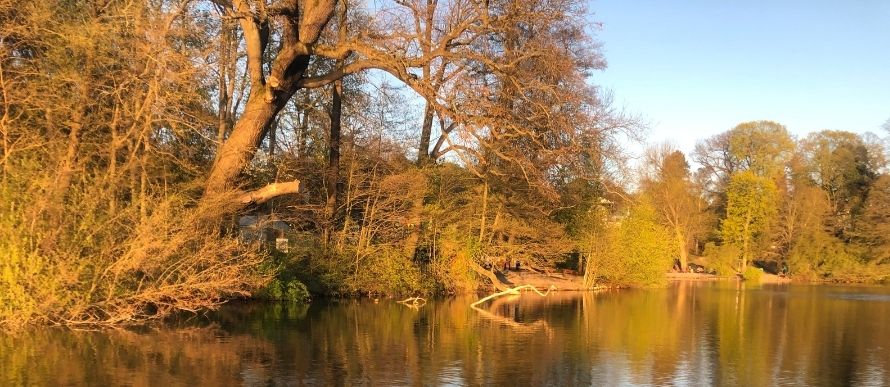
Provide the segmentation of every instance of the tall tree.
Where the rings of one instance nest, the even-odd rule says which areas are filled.
[[[739,124],[730,130],[699,142],[692,157],[701,167],[697,172],[709,198],[717,213],[721,216],[726,215],[726,190],[733,174],[740,171],[751,171],[757,175],[773,179],[779,188],[782,188],[786,165],[793,155],[795,144],[785,127],[773,121],[752,121]]]
[[[279,111],[285,106],[300,84],[312,56],[311,51],[321,36],[323,30],[334,14],[336,0],[326,0],[301,4],[294,0],[282,0],[270,6],[265,1],[239,0],[228,1],[222,0],[217,2],[226,8],[227,16],[237,20],[241,27],[246,47],[246,59],[250,83],[250,93],[243,112],[235,124],[229,137],[221,147],[206,182],[206,195],[218,194],[235,187],[236,179],[253,156],[263,137]],[[282,193],[295,192],[299,189],[299,181],[287,184],[275,185],[245,195],[241,200],[247,202],[260,202]],[[279,39],[277,52],[271,58],[266,53],[274,26]]]
[[[670,229],[676,241],[677,250],[681,270],[686,270],[688,263],[688,256],[695,240],[706,230],[708,218],[707,205],[702,198],[699,188],[693,183],[687,162],[683,153],[668,145],[648,149],[646,157],[646,168],[642,180],[642,193],[649,198],[657,212],[659,223]]]
[[[777,212],[777,206],[778,192],[774,182],[751,171],[743,171],[732,175],[727,190],[727,214],[721,225],[721,230],[724,243],[729,243],[738,248],[740,252],[738,269],[740,273],[744,273],[747,268],[748,263],[752,261],[755,251],[755,243],[771,225]]]
[[[807,168],[808,176],[815,185],[823,190],[827,195],[830,211],[829,225],[835,235],[842,238],[851,231],[855,219],[861,212],[869,190],[877,176],[877,170],[881,168],[880,151],[870,151],[860,136],[851,132],[835,131],[821,131],[807,136],[801,143],[801,149]]]
[[[867,247],[867,261],[890,264],[890,175],[883,175],[875,181],[869,192],[867,200],[865,201],[863,214],[857,225],[858,233],[858,239]]]
[[[437,3],[423,4],[418,1],[395,2],[374,13],[366,24],[349,33],[348,39],[321,40],[334,15],[337,1],[333,0],[303,3],[293,0],[278,0],[270,4],[265,0],[217,0],[226,8],[228,16],[239,21],[246,49],[250,91],[244,110],[222,147],[207,180],[205,193],[208,197],[238,187],[238,176],[250,160],[274,118],[298,89],[325,86],[349,74],[370,69],[384,70],[422,96],[439,115],[440,122],[447,118],[473,130],[464,138],[477,145],[486,146],[486,125],[497,122],[499,127],[511,129],[499,136],[526,137],[530,145],[575,138],[527,131],[549,121],[546,127],[555,132],[579,117],[553,120],[552,104],[541,103],[541,97],[559,98],[575,105],[574,110],[589,117],[601,118],[600,131],[614,130],[617,125],[606,120],[612,116],[605,111],[597,112],[604,105],[584,82],[584,71],[604,64],[578,17],[585,12],[577,0],[520,2],[513,0],[495,4],[453,0],[437,8],[449,27],[445,32],[433,34],[431,43],[427,32],[413,21],[418,14],[426,18]],[[513,85],[524,85],[520,101],[526,110],[498,116],[486,106],[486,99]],[[298,191],[299,182],[279,183],[241,196],[242,202],[262,202],[273,196]],[[317,73],[308,71],[313,60],[350,58],[343,65]],[[453,69],[441,77],[421,78],[416,74],[435,63],[442,69]],[[471,149],[465,144],[455,143],[447,135],[439,141],[446,146],[435,154]],[[502,149],[499,154],[516,161],[531,153],[524,149],[508,155]],[[469,152],[472,159],[480,159],[478,152]],[[269,50],[274,39],[278,50]],[[526,125],[531,118],[538,122],[534,125]],[[582,103],[576,98],[583,95],[587,99]],[[438,78],[450,85],[443,88]]]

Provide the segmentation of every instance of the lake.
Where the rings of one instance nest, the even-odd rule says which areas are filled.
[[[469,307],[476,297],[452,297],[434,301],[416,310],[387,299],[318,300],[307,306],[235,302],[211,314],[184,318],[159,328],[93,332],[42,328],[0,336],[0,385],[130,385],[134,386],[223,385],[267,386],[272,385],[547,385],[560,386],[583,385],[826,385],[890,386],[890,288],[801,285],[752,286],[731,281],[717,282],[679,282],[662,289],[613,291],[599,293],[557,292],[543,298],[533,293],[500,298],[476,310]]]

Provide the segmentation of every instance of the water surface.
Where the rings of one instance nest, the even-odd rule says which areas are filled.
[[[13,335],[0,335],[0,385],[130,385],[134,386],[223,385],[267,386],[272,385],[550,385],[559,386],[582,385],[890,385],[890,289],[879,287],[853,287],[786,285],[752,287],[733,282],[685,282],[662,289],[597,293],[553,293],[545,299],[533,294],[502,298],[478,310],[471,309],[472,296],[436,300],[417,310],[386,300],[317,301],[308,307],[277,304],[233,304],[211,314],[181,321],[161,328],[138,331],[79,332],[59,329],[38,329]]]

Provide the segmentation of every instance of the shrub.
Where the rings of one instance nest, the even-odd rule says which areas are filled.
[[[763,269],[751,266],[748,266],[743,274],[743,276],[746,281],[750,281],[758,284],[761,280],[763,275]]]
[[[736,266],[738,263],[741,252],[738,248],[733,245],[722,245],[718,246],[713,243],[709,243],[705,245],[704,254],[719,276],[727,277],[736,275],[738,273]]]
[[[597,283],[619,286],[641,287],[663,284],[666,280],[666,273],[671,265],[676,242],[668,230],[656,222],[654,209],[646,202],[641,202],[632,207],[628,216],[617,224],[606,227],[605,235],[602,235],[590,259],[588,270],[593,270]]]
[[[248,295],[267,281],[273,273],[262,269],[266,255],[220,231],[218,225],[227,209],[218,203],[200,206],[193,202],[176,198],[158,200],[151,212],[145,213],[132,206],[117,209],[116,218],[110,220],[107,213],[95,209],[102,198],[79,195],[65,211],[71,215],[61,219],[47,234],[28,235],[28,213],[9,206],[0,213],[0,249],[4,256],[0,263],[0,325],[14,327],[33,322],[75,325],[83,324],[96,325],[139,323],[165,317],[176,311],[194,311],[204,308],[213,308],[231,297]],[[46,223],[36,220],[37,229]]]
[[[257,295],[257,298],[262,299],[280,301],[286,301],[296,303],[307,303],[311,298],[310,294],[306,286],[297,279],[283,280],[276,278],[268,283]]]

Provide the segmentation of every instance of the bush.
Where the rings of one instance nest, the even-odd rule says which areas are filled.
[[[631,208],[629,215],[618,224],[606,228],[605,234],[598,238],[600,240],[590,258],[588,269],[593,271],[596,283],[618,286],[641,287],[664,284],[666,280],[666,273],[671,266],[676,242],[668,230],[657,223],[654,210],[648,203],[642,202]]]
[[[256,297],[260,299],[279,301],[286,301],[296,303],[306,303],[310,301],[311,297],[307,287],[301,282],[295,279],[283,280],[276,278],[268,283],[257,295]]]
[[[760,283],[763,275],[763,269],[752,266],[748,266],[744,272],[743,276],[746,281],[750,281],[756,283]]]
[[[727,277],[738,274],[736,267],[737,264],[741,255],[741,251],[736,247],[732,245],[722,245],[718,246],[713,243],[707,243],[704,250],[704,254],[719,276]]]

